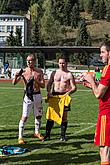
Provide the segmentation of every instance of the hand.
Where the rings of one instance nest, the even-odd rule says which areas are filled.
[[[82,84],[86,87],[88,88],[92,88],[90,83],[86,81],[85,80]]]
[[[53,97],[52,93],[50,91],[47,95],[48,99],[50,97]]]
[[[95,82],[95,74],[90,73],[92,74],[89,73],[91,72],[86,72],[88,73],[83,73],[83,75],[84,81],[85,79],[88,83],[92,84],[91,83]]]

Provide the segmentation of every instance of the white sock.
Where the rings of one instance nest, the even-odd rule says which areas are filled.
[[[38,134],[41,126],[41,119],[35,119],[35,133]]]
[[[20,120],[19,125],[19,139],[23,137],[24,125],[24,121]]]

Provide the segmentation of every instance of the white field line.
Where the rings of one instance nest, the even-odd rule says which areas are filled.
[[[25,89],[22,87],[0,87],[0,89],[7,89],[11,90],[14,89],[12,90],[16,89],[14,90]],[[91,91],[90,89],[79,89],[76,91],[85,91],[90,92],[88,91],[92,92]],[[47,91],[46,90],[45,88],[43,89],[41,90],[43,90]]]
[[[95,123],[69,123],[68,128],[70,126],[74,126],[87,125],[93,125],[86,128],[89,129],[89,127],[91,127],[95,126]],[[8,125],[0,125],[1,128],[4,128],[8,126],[9,127],[18,127],[18,124],[11,125],[7,124]],[[34,122],[33,125],[29,124],[26,124],[26,127],[33,127],[34,126]],[[42,127],[46,126],[44,125],[46,124],[42,124]]]
[[[76,135],[87,130],[89,130],[94,127],[96,126],[96,124],[92,124],[92,126],[87,127],[78,131],[77,131],[72,135]],[[87,123],[86,122],[86,124],[87,124]]]
[[[0,87],[0,89],[4,89],[2,90],[7,89],[11,90],[14,89],[19,89],[17,90],[22,89],[24,88],[14,87]]]
[[[14,104],[12,105],[8,105],[0,107],[0,109],[11,107],[15,107],[23,105],[21,104]]]

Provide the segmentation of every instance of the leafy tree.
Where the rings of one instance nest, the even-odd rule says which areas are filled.
[[[79,7],[80,11],[82,11],[83,13],[84,9],[84,1],[86,0],[80,0],[79,3]]]
[[[9,3],[7,5],[7,10],[11,11],[9,12],[16,11],[21,11],[19,10],[23,11],[27,11],[29,7],[30,1],[31,0],[18,0],[20,1],[16,0],[9,0]]]
[[[99,19],[99,4],[100,4],[99,0],[96,0],[94,3],[92,13],[92,18],[95,19]]]
[[[64,16],[64,8],[65,4],[64,0],[60,1],[62,0],[52,0],[52,4],[53,8],[52,6],[52,11],[51,11],[53,15],[54,19],[59,21],[62,26],[64,24],[63,20]]]
[[[110,37],[109,38],[109,34],[105,33],[107,34],[104,34],[104,41],[109,41]]]
[[[93,5],[95,0],[84,0],[84,9],[87,13],[91,13],[93,8]]]
[[[15,46],[15,42],[16,42],[14,34],[13,36],[13,31],[12,30],[6,40],[6,44],[9,46]]]
[[[99,19],[105,19],[106,13],[106,6],[104,0],[100,0],[99,7]]]
[[[37,20],[38,20],[40,16],[39,11],[40,11],[40,7],[38,3],[35,3],[32,5],[31,6],[29,9],[31,16],[31,20],[33,25],[34,20],[35,22],[37,18]]]
[[[106,18],[107,22],[110,22],[110,4],[108,4],[106,8],[107,9],[106,14]]]
[[[76,40],[75,45],[80,46],[91,46],[91,38],[89,32],[87,30],[87,25],[85,19],[82,19],[80,23],[80,24],[77,36]],[[88,60],[89,61],[87,53],[85,52],[86,53],[81,53],[77,55],[79,56],[75,58],[78,58],[81,64],[88,64]]]
[[[20,28],[17,28],[15,34],[15,38],[16,44],[15,42],[16,46],[22,46],[22,32]]]
[[[45,0],[43,4],[44,13],[41,19],[41,32],[42,38],[43,38],[45,43],[49,45],[55,45],[59,43],[59,42],[64,36],[62,32],[62,28],[59,22],[60,21],[55,20],[52,14],[52,4],[50,0]]]
[[[11,0],[0,0],[0,13],[2,14],[6,14],[10,13],[10,10],[6,7],[9,5],[10,1]]]
[[[72,8],[70,0],[67,0],[65,3],[63,13],[64,11],[63,16],[64,14],[63,20],[63,24],[67,26],[70,26],[71,22],[71,18],[70,20]]]
[[[92,18],[95,19],[104,19],[106,14],[106,8],[104,0],[102,0],[98,1],[100,0],[96,0],[93,7],[92,14]]]
[[[91,38],[89,32],[87,30],[87,25],[85,19],[82,19],[80,22],[78,33],[76,39],[75,45],[80,46],[90,46],[91,44]]]
[[[75,4],[72,9],[71,16],[71,25],[73,29],[73,27],[76,28],[78,27],[78,23],[80,20],[80,15],[79,8],[78,4]]]
[[[29,9],[31,14],[32,25],[31,36],[31,43],[29,44],[34,45],[38,46],[36,45],[42,45],[43,43],[43,39],[41,37],[41,24],[40,26],[41,22],[41,9],[39,4],[38,3],[34,3]]]

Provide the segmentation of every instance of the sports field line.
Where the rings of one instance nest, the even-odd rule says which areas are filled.
[[[70,126],[74,126],[87,125],[93,125],[89,127],[91,127],[95,125],[95,123],[70,123],[69,122],[68,127]],[[0,125],[0,128],[4,128],[8,126],[9,127],[18,127],[18,124],[11,125],[7,124],[9,125]],[[26,127],[33,127],[34,126],[34,122],[32,126],[31,124],[26,124]],[[47,124],[42,124],[42,128],[43,127]],[[88,127],[87,127],[88,129],[90,128]]]
[[[23,105],[21,104],[14,104],[12,105],[8,105],[0,107],[0,109],[11,107],[15,107]]]
[[[89,130],[94,127],[96,126],[96,124],[92,124],[92,126],[87,127],[78,131],[73,134],[74,135],[76,135],[87,130]]]
[[[0,89],[4,89],[3,90],[7,89],[12,90],[12,89],[15,90],[20,90],[18,89],[24,90],[24,88],[22,87],[0,87]],[[88,89],[77,89],[77,91],[88,91],[88,92],[92,90]],[[40,90],[45,90],[46,92],[46,89],[42,89]]]

